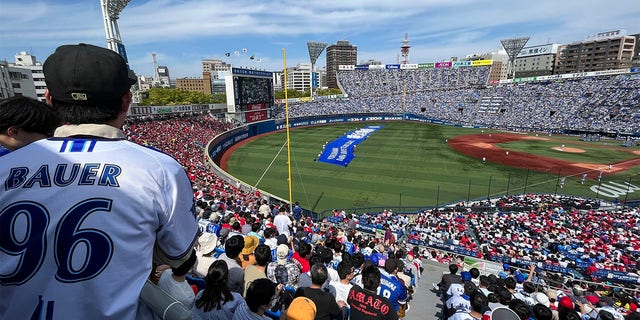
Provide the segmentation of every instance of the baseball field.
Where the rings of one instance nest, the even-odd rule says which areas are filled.
[[[299,201],[303,207],[317,211],[358,207],[385,207],[390,209],[409,206],[420,207],[527,192],[567,194],[595,198],[613,202],[640,199],[640,147],[626,148],[618,141],[608,139],[597,142],[584,142],[573,136],[513,133],[406,122],[365,123],[385,126],[370,136],[355,149],[355,159],[346,167],[315,161],[325,144],[355,129],[365,127],[363,123],[342,124],[302,128],[291,130],[291,166],[293,201]],[[282,131],[247,140],[232,147],[221,159],[221,167],[242,181],[288,200],[286,133]]]

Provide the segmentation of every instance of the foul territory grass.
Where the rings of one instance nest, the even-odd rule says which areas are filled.
[[[539,192],[568,194],[612,200],[589,189],[599,181],[589,180],[583,185],[578,177],[567,177],[563,188],[558,187],[559,176],[489,163],[458,153],[449,147],[445,140],[459,135],[477,133],[481,130],[405,122],[385,122],[381,123],[360,123],[313,127],[291,130],[291,165],[293,201],[299,201],[304,207],[318,211],[334,209],[360,207],[386,207],[391,209],[403,206],[434,206],[452,202],[526,192]],[[240,180],[281,197],[289,199],[287,176],[287,149],[282,147],[287,139],[284,131],[264,136],[243,145],[229,157],[227,170]],[[513,144],[513,150],[517,150],[574,161],[608,164],[629,157],[622,152],[601,148],[597,142],[590,145],[579,144],[575,146],[589,151],[572,160],[573,155],[554,151],[549,148],[564,143],[566,148],[575,139],[561,136],[549,141],[534,141],[530,144],[510,143],[499,146],[508,149]],[[356,157],[347,167],[343,167],[314,161],[325,143],[364,125],[383,125],[384,128],[374,133],[355,149]],[[628,182],[640,186],[640,165],[625,172],[613,175],[606,174],[601,183],[612,181],[623,183]],[[640,190],[627,194],[628,200],[640,199]]]

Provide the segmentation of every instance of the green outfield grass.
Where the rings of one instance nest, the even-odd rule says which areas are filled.
[[[603,149],[612,145],[615,141],[609,140],[598,142],[582,142],[573,137],[553,137],[553,139],[548,141],[536,140],[522,140],[499,144],[496,146],[511,150],[525,152],[547,157],[560,159],[572,162],[583,162],[607,164],[637,158],[638,156],[624,150],[610,149]],[[552,149],[555,147],[561,147],[563,144],[565,148],[575,148],[584,150],[584,153],[575,153],[565,152]]]
[[[366,123],[385,126],[359,145],[355,151],[356,157],[347,167],[343,167],[314,161],[325,142],[331,141],[351,130],[364,127],[363,123],[343,124],[296,129],[291,131],[291,164],[293,200],[298,201],[305,207],[319,211],[328,209],[379,206],[392,208],[400,206],[433,206],[455,201],[526,192],[544,192],[569,194],[613,200],[591,190],[598,182],[589,179],[585,185],[580,184],[579,177],[567,177],[563,190],[557,187],[559,176],[488,163],[461,154],[453,150],[447,145],[446,140],[455,136],[480,132],[480,130],[405,122]],[[284,131],[261,137],[242,146],[232,154],[228,162],[228,172],[245,182],[277,195],[285,199],[289,198],[287,178],[287,152],[286,147],[277,155],[286,140]],[[614,159],[628,159],[630,154],[597,147],[602,143],[579,144],[578,138],[553,136],[551,141],[526,141],[503,144],[503,148],[518,150],[575,161],[609,164]],[[614,175],[605,175],[602,183],[613,181],[623,184],[628,181],[640,187],[640,165],[626,172]],[[559,145],[560,138],[566,147],[575,142],[575,146],[590,151],[580,155],[579,160],[572,159],[577,155],[551,151],[550,146]],[[640,190],[625,195],[630,199],[640,199]]]

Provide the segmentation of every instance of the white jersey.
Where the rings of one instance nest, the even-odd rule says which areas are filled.
[[[182,167],[172,158],[158,151],[120,139],[86,138],[52,138],[34,142],[20,149],[0,157],[0,312],[0,319],[136,319],[141,289],[151,272],[154,243],[171,259],[181,259],[193,249],[197,226],[194,216],[192,187]]]

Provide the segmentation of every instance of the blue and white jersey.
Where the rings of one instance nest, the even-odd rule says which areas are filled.
[[[397,277],[389,274],[384,269],[380,268],[381,276],[381,281],[380,285],[377,289],[377,294],[385,297],[389,299],[393,305],[396,311],[398,311],[402,302],[404,304],[407,298],[407,294],[406,289],[404,285]]]
[[[184,257],[193,247],[198,226],[194,216],[192,187],[181,165],[168,155],[121,139],[101,139],[52,138],[38,141],[0,157],[0,314],[1,319],[136,319],[141,289],[151,272],[154,244],[169,258],[176,260]]]

